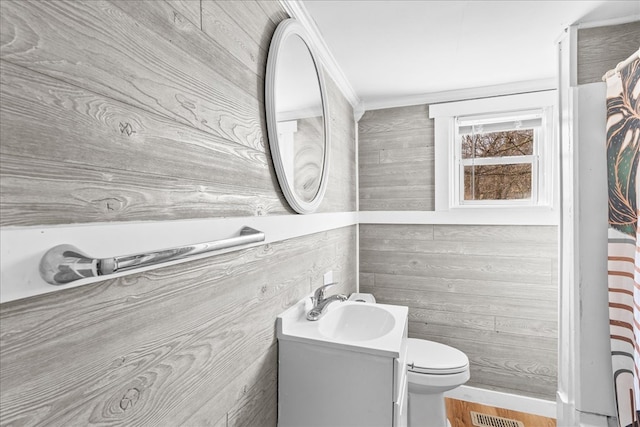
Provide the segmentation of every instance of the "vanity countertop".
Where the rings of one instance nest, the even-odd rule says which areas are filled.
[[[335,302],[329,305],[323,317],[316,321],[310,321],[306,319],[306,314],[311,308],[311,297],[307,296],[276,317],[277,339],[307,343],[351,351],[398,358],[401,353],[403,343],[407,336],[408,308],[404,306],[381,304],[375,304],[351,301]],[[366,337],[362,339],[353,339],[340,333],[340,328],[353,331],[354,329],[366,332],[368,327],[375,328],[384,322],[384,333],[379,336],[375,334],[365,333]],[[376,319],[366,319],[369,313],[382,314],[384,321],[371,321]],[[340,312],[351,312],[350,316],[340,316]],[[359,320],[360,312],[363,317]]]

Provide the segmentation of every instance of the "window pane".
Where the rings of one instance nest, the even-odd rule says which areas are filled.
[[[497,157],[527,155],[533,155],[534,133],[534,129],[523,129],[521,130],[515,130],[498,132],[484,133],[478,132],[470,134],[462,135],[461,148],[462,159],[481,157]]]
[[[508,164],[506,165],[476,166],[464,166],[464,200],[508,200],[531,199],[532,173],[532,164]]]

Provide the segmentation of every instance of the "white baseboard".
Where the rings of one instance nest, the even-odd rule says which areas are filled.
[[[555,419],[556,417],[556,402],[531,397],[512,394],[485,389],[467,386],[462,386],[445,393],[445,396],[450,398],[516,411],[542,416]]]

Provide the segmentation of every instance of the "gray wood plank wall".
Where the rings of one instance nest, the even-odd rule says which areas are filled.
[[[640,45],[640,20],[624,24],[580,29],[578,31],[578,42],[577,73],[578,84],[601,82],[602,76],[608,71],[637,51]]]
[[[469,385],[511,393],[555,400],[557,368],[557,286],[558,252],[557,227],[551,226],[402,225],[360,224],[360,291],[373,293],[379,302],[409,306],[409,336],[441,342],[458,348],[467,354],[471,362],[471,379]]]
[[[338,292],[354,291],[356,269],[354,252],[356,247],[355,226],[351,226],[129,276],[14,302],[0,306],[2,368],[0,378],[2,425],[111,425],[196,426],[213,425],[222,419],[220,426],[275,426],[277,410],[275,316],[322,283],[322,275],[330,268],[342,284]]]
[[[0,203],[2,227],[141,220],[154,221],[197,218],[291,214],[278,186],[267,143],[264,105],[264,76],[269,42],[277,24],[287,16],[276,1],[249,1],[236,2],[204,0],[35,2],[0,1]],[[322,275],[331,268],[347,293],[355,290],[355,227],[348,227],[14,302],[0,305],[0,409],[2,425],[88,425],[92,424],[159,425],[276,426],[276,348],[274,338],[275,316],[322,282]],[[351,107],[328,77],[332,146],[329,189],[319,210],[327,213],[355,210],[355,129]]]
[[[1,125],[2,140],[1,225],[27,225],[106,221],[184,219],[224,216],[283,214],[290,211],[277,184],[268,149],[263,101],[266,53],[277,22],[286,16],[274,2],[202,2],[203,32],[193,22],[194,2],[134,1],[86,1],[73,3],[2,1],[1,47],[2,86]],[[320,211],[351,211],[355,209],[354,150],[355,131],[350,107],[333,82],[328,78],[333,142],[330,182],[341,183],[330,187]],[[177,11],[190,11],[188,18]]]
[[[428,105],[414,106],[367,111],[360,120],[358,125],[359,137],[358,157],[359,165],[359,209],[363,211],[379,211],[434,210],[434,131],[433,120],[428,118]]]
[[[324,201],[320,207],[319,212],[342,211],[356,211],[356,152],[355,139],[357,130],[353,118],[353,109],[344,97],[340,95],[338,87],[330,78],[326,82],[330,93],[335,95],[329,97],[330,132],[331,144],[329,168],[330,172]]]
[[[472,373],[470,385],[511,393],[555,400],[557,364],[557,254],[558,250],[557,227],[448,225],[398,225],[360,224],[360,291],[373,293],[380,302],[410,306],[409,335],[446,343],[465,351],[471,359]],[[359,164],[360,210],[382,210],[395,211],[414,210],[431,211],[434,207],[434,122],[428,118],[428,105],[414,106],[367,111],[359,122]]]

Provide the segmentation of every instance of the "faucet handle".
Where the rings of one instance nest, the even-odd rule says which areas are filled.
[[[325,299],[324,294],[325,296],[325,290],[338,284],[337,282],[333,282],[333,283],[326,284],[316,289],[314,292],[313,300],[314,304],[318,304],[321,301]]]

